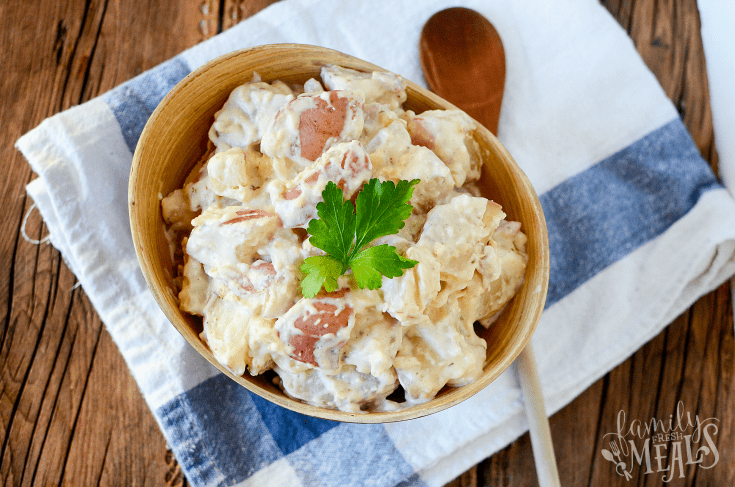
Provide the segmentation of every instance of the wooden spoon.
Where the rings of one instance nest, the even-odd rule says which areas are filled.
[[[421,66],[429,87],[434,92],[455,105],[470,115],[496,135],[505,82],[505,54],[499,34],[486,18],[471,9],[456,7],[440,11],[432,16],[423,27],[419,46]]]
[[[419,46],[421,66],[430,89],[440,96],[463,110],[495,134],[497,133],[505,81],[505,56],[501,38],[496,30],[488,20],[476,11],[460,7],[454,7],[436,13],[427,21],[421,33]],[[517,359],[518,370],[521,382],[539,483],[541,487],[561,486],[534,355],[530,341]]]

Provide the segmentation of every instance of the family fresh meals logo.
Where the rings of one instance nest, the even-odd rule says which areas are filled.
[[[630,481],[634,469],[641,469],[642,474],[660,474],[664,482],[669,482],[673,479],[685,477],[685,465],[694,465],[699,468],[710,469],[719,462],[719,453],[713,438],[717,435],[719,430],[717,418],[700,419],[698,415],[693,416],[685,410],[681,400],[677,405],[676,413],[669,416],[668,420],[661,420],[654,418],[646,422],[635,419],[628,424],[625,412],[621,410],[618,414],[616,432],[608,433],[604,436],[605,447],[601,451],[603,458],[613,464],[617,474]]]

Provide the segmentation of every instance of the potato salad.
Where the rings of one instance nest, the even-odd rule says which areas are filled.
[[[215,117],[209,133],[210,148],[180,188],[162,198],[162,212],[175,256],[180,307],[184,312],[202,317],[201,339],[220,363],[236,375],[276,372],[273,381],[289,396],[315,406],[353,412],[396,410],[431,400],[442,388],[463,386],[481,377],[488,345],[476,332],[476,323],[488,327],[521,286],[526,268],[525,237],[518,222],[508,221],[500,205],[480,195],[477,184],[481,174],[480,148],[474,139],[475,121],[459,110],[432,110],[418,114],[404,108],[407,84],[400,76],[383,72],[366,73],[336,66],[322,67],[320,77],[298,86],[264,82],[255,74],[252,80],[235,89]],[[393,277],[382,276],[375,287],[361,286],[350,269],[339,275],[335,285],[308,296],[302,291],[303,263],[310,257],[325,255],[310,233],[310,222],[318,218],[326,187],[336,185],[347,202],[355,202],[371,181],[414,181],[409,203],[413,208],[396,233],[379,236],[368,246],[389,245],[401,259],[414,264]]]

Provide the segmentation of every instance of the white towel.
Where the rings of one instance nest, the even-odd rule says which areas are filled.
[[[692,303],[735,273],[735,204],[698,153],[675,110],[621,28],[600,4],[586,0],[542,1],[396,1],[283,0],[220,35],[189,50],[96,99],[51,117],[16,143],[39,177],[27,186],[50,231],[50,237],[76,275],[119,348],[192,485],[290,486],[309,485],[442,485],[527,431],[516,368],[511,368],[482,392],[457,406],[424,418],[388,425],[340,424],[301,416],[264,401],[223,376],[195,353],[164,317],[146,287],[136,261],[129,230],[126,203],[128,173],[135,143],[151,111],[174,84],[210,58],[236,49],[268,43],[293,42],[325,46],[362,58],[425,86],[418,63],[418,40],[422,24],[436,11],[459,4],[476,9],[490,19],[503,39],[507,61],[506,87],[498,136],[528,176],[541,197],[549,228],[552,270],[547,306],[533,340],[548,411],[554,413],[639,348]]]

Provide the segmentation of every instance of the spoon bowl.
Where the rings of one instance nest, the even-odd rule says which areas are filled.
[[[500,36],[495,28],[484,16],[473,10],[461,7],[454,7],[435,13],[423,27],[419,42],[420,62],[429,88],[435,93],[466,112],[496,135],[505,84],[505,54]]]

